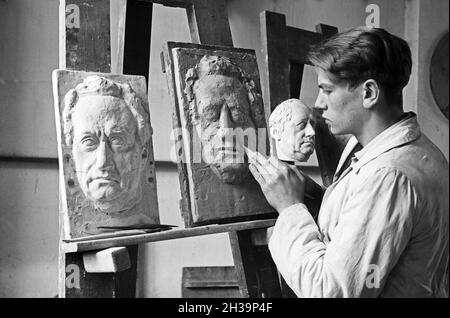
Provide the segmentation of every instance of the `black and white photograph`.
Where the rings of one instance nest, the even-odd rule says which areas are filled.
[[[449,298],[449,0],[0,0],[0,298],[136,298],[153,300],[163,312],[207,316],[222,313],[276,314],[304,303],[297,298]]]

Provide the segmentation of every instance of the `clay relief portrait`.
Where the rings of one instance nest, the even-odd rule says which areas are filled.
[[[64,183],[63,199],[65,206],[65,225],[66,237],[72,238],[109,232],[112,228],[159,223],[154,167],[149,111],[146,95],[146,87],[145,78],[135,76],[111,75],[70,71],[55,71],[53,76],[55,100],[56,121],[58,134],[60,165],[62,164],[61,179]]]
[[[306,162],[313,153],[315,148],[315,132],[311,121],[312,117],[312,110],[301,101],[297,99],[290,99],[279,104],[271,114],[269,118],[269,125],[270,135],[272,139],[272,145],[271,154],[281,160],[289,163],[302,162]]]
[[[180,130],[181,141],[179,144],[178,155],[182,186],[187,181],[187,186],[182,192],[184,204],[183,215],[188,226],[215,222],[220,223],[273,212],[249,172],[247,159],[244,150],[244,146],[267,155],[269,146],[265,115],[255,54],[253,50],[215,47],[169,42],[166,51],[166,60],[172,61],[168,67],[172,67],[168,73],[169,89],[174,97],[174,115],[176,119],[174,128]]]

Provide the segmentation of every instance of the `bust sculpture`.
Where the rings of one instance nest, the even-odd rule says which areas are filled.
[[[272,139],[272,155],[276,156],[279,160],[290,162],[303,162],[307,161],[314,151],[315,143],[315,134],[314,129],[311,123],[311,109],[298,99],[290,99],[279,104],[271,114],[269,118],[269,123],[270,135]]]

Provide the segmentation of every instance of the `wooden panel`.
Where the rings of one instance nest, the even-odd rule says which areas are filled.
[[[189,192],[182,192],[182,197],[189,196],[191,204],[184,213],[185,223],[187,227],[195,225],[229,222],[273,215],[274,211],[267,202],[256,182],[249,172],[239,184],[232,184],[220,179],[205,160],[204,151],[208,145],[200,141],[208,137],[202,133],[198,135],[199,130],[188,109],[197,107],[191,105],[185,94],[186,82],[186,74],[195,67],[204,56],[219,56],[226,57],[246,75],[245,81],[251,81],[255,86],[253,93],[255,97],[254,101],[247,100],[251,116],[246,125],[251,122],[258,130],[259,135],[252,139],[256,143],[248,147],[255,149],[258,145],[258,151],[268,154],[268,147],[266,127],[262,102],[257,102],[260,98],[259,75],[254,51],[242,49],[195,45],[178,43],[168,54],[167,59],[178,65],[171,70],[175,83],[175,91],[178,109],[175,113],[180,117],[181,126],[173,128],[177,130],[181,127],[183,147],[178,159],[187,162],[187,176]],[[244,167],[241,173],[245,173]],[[244,98],[248,98],[246,93]]]
[[[278,273],[267,246],[253,246],[251,231],[246,231],[230,232],[229,234],[238,282],[240,287],[241,297],[246,298],[268,298],[281,297],[282,295],[280,282],[278,277]]]
[[[62,245],[64,251],[68,253],[80,251],[88,251],[120,246],[126,246],[141,243],[153,242],[191,237],[212,234],[236,231],[245,231],[251,229],[266,228],[274,225],[276,220],[274,219],[270,219],[266,220],[259,220],[235,223],[216,225],[201,226],[187,229],[174,229],[166,231],[154,233],[142,234],[126,236],[84,241],[74,242],[67,240]]]
[[[111,68],[110,27],[110,5],[109,0],[65,0],[66,16],[66,32],[65,36],[66,42],[66,52],[65,65],[66,69],[93,71],[100,72],[109,72]]]
[[[133,0],[128,0],[127,3],[126,13],[125,32],[124,49],[123,74],[141,75],[146,77],[147,83],[149,83],[149,74],[150,52],[152,17],[152,12],[153,4],[145,2]]]
[[[322,35],[318,33],[300,29],[287,26],[289,27],[286,28],[288,43],[288,59],[295,62],[303,64],[309,64],[307,57],[310,47],[310,45],[317,44],[323,39]]]
[[[263,59],[261,69],[261,79],[265,105],[266,110],[273,111],[277,105],[289,97],[289,80],[288,45],[288,41],[286,31],[286,21],[284,15],[267,11],[263,11],[260,15],[262,53]]]
[[[233,44],[228,19],[226,4],[226,0],[216,0],[212,1],[208,0],[192,0],[192,5],[187,8],[188,18],[192,41],[199,44],[229,46],[233,46]]]
[[[128,247],[131,264],[130,268],[119,273],[86,273],[82,258],[80,253],[72,253],[66,254],[66,262],[68,271],[66,277],[67,281],[79,279],[79,282],[72,281],[67,284],[66,293],[67,298],[135,298],[137,266],[137,259],[138,245]],[[76,272],[72,270],[78,268],[80,274],[77,278]]]
[[[59,165],[63,172],[61,181],[65,186],[62,195],[64,215],[64,224],[67,238],[73,238],[109,232],[111,231],[99,227],[124,226],[130,226],[146,224],[159,224],[159,217],[157,200],[155,166],[153,152],[152,138],[150,134],[143,145],[138,146],[137,142],[132,149],[140,149],[138,154],[133,150],[129,150],[127,156],[139,156],[139,161],[135,161],[135,166],[123,167],[119,161],[112,160],[122,176],[118,177],[113,173],[108,173],[109,178],[117,178],[121,183],[132,181],[125,178],[127,169],[134,169],[131,171],[142,171],[134,176],[136,191],[127,190],[125,186],[121,188],[117,195],[121,195],[129,191],[133,194],[126,200],[134,200],[133,205],[128,207],[122,205],[122,202],[116,201],[117,206],[123,210],[119,213],[104,206],[105,212],[99,212],[97,205],[99,201],[90,199],[82,185],[85,174],[80,174],[76,170],[75,141],[73,146],[67,143],[64,132],[64,121],[63,114],[65,107],[66,94],[88,78],[94,76],[100,76],[117,84],[116,88],[125,91],[126,87],[121,85],[129,85],[133,91],[133,96],[140,104],[138,112],[145,123],[148,135],[151,130],[146,81],[142,76],[108,74],[104,73],[58,70],[53,73],[53,78],[55,101],[55,115],[58,137]],[[85,173],[91,177],[104,175],[106,169],[98,169],[94,167]],[[73,121],[74,129],[81,124]],[[74,114],[79,113],[76,104]],[[127,98],[130,96],[121,96],[121,98]],[[78,164],[84,160],[79,159]],[[121,138],[127,138],[125,134]],[[115,154],[114,159],[119,157]]]
[[[110,17],[109,0],[60,0],[60,68],[71,68],[77,70],[106,72],[111,72]],[[129,247],[130,260],[132,265],[130,269],[119,273],[111,274],[89,274],[84,270],[82,257],[82,253],[75,253],[67,254],[63,247],[64,242],[60,241],[59,254],[59,297],[134,297],[136,292],[137,262],[138,245]],[[71,267],[79,269],[79,284],[72,288],[70,284],[66,284],[66,278],[72,273],[65,271]],[[60,230],[60,238],[65,238],[62,199],[60,195],[60,211],[59,216]],[[60,194],[64,189],[64,185],[61,168],[60,173]]]
[[[182,278],[182,298],[236,298],[240,297],[239,287],[234,266],[228,266],[226,267],[183,267]]]

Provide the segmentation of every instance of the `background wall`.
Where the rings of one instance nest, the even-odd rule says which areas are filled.
[[[56,145],[50,77],[51,71],[58,66],[58,0],[1,0],[0,8],[0,181],[0,297],[53,297],[57,294],[58,191],[57,164],[51,162],[19,162],[11,156],[56,157]],[[380,25],[397,35],[406,37],[412,47],[416,65],[411,82],[405,93],[407,108],[416,111],[423,129],[448,157],[448,123],[433,103],[428,84],[428,65],[433,47],[444,31],[448,29],[448,0],[398,0],[392,1],[334,0],[228,0],[227,4],[231,30],[236,47],[255,49],[259,59],[260,50],[259,13],[265,9],[285,14],[289,25],[310,30],[318,23],[326,23],[342,29],[365,24],[367,4],[377,4],[380,9]],[[227,234],[141,245],[139,293],[144,297],[179,297],[181,293],[181,267],[187,266],[233,265]],[[154,131],[155,160],[170,161],[170,110],[165,77],[161,70],[159,56],[164,41],[190,41],[185,10],[154,5],[151,52],[149,97]],[[177,169],[167,164],[156,168],[161,222],[183,226],[178,206],[180,196]],[[117,59],[117,21],[122,14],[121,1],[114,1],[111,9],[113,65]],[[305,76],[302,99],[312,105],[317,92],[315,79],[310,70]],[[307,168],[312,176],[318,178],[318,168]]]

